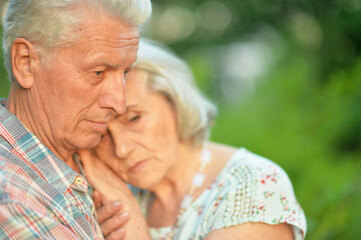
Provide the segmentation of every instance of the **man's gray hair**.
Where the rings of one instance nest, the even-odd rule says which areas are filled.
[[[5,66],[11,81],[15,80],[12,72],[11,59],[11,48],[13,41],[17,38],[22,37],[35,44],[37,51],[41,54],[46,55],[42,52],[48,52],[57,47],[74,42],[78,36],[74,33],[77,26],[82,23],[81,14],[76,12],[77,10],[76,5],[85,4],[90,7],[95,7],[94,9],[101,7],[109,14],[116,16],[125,21],[130,25],[137,27],[146,22],[150,16],[152,11],[150,0],[10,0],[9,6],[7,12],[4,22],[3,41],[3,47]]]
[[[170,51],[161,46],[157,43],[146,39],[141,39],[138,52],[138,58],[135,64],[135,69],[140,69],[149,73],[148,82],[150,89],[163,95],[173,106],[177,117],[178,133],[179,139],[183,141],[188,141],[196,147],[202,145],[204,141],[208,140],[210,127],[213,123],[217,113],[216,108],[211,102],[204,97],[195,84],[192,72],[186,63]]]

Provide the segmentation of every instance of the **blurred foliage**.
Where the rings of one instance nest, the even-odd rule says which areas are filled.
[[[183,38],[171,39],[157,33],[157,28],[162,28],[161,23],[153,20],[171,8],[184,8],[195,13],[196,20],[203,5],[215,1],[187,0],[178,3],[162,0],[154,0],[154,18],[149,24],[148,36],[167,42],[171,48],[189,62],[196,76],[198,84],[219,107],[219,115],[212,132],[212,139],[236,146],[243,146],[280,164],[288,173],[294,185],[296,194],[306,213],[308,224],[307,239],[317,240],[358,239],[361,234],[359,226],[361,218],[361,148],[361,109],[359,105],[361,101],[361,2],[354,0],[323,0],[317,1],[307,0],[301,1],[225,0],[221,1],[232,13],[232,20],[228,27],[219,31],[210,31],[196,23],[193,31]],[[223,82],[229,82],[218,72],[228,67],[215,59],[220,58],[226,46],[239,42],[263,42],[270,49],[272,57],[267,60],[269,66],[264,73],[253,79],[254,85],[246,91],[236,87],[240,97],[227,100],[227,92],[219,93]],[[246,70],[239,62],[239,69]]]
[[[0,64],[0,98],[3,98],[8,96],[9,89],[10,85],[10,83],[7,79],[7,74],[5,69],[4,64]],[[2,60],[3,58],[3,52],[1,48],[0,52],[0,56]],[[0,30],[0,38],[2,35],[2,27]]]
[[[219,107],[219,116],[212,132],[213,140],[237,146],[244,146],[254,152],[269,158],[281,165],[290,176],[298,199],[305,211],[308,223],[307,239],[314,240],[358,239],[361,234],[359,226],[361,219],[361,139],[361,111],[359,105],[361,101],[361,3],[357,0],[293,0],[281,1],[249,0],[238,1],[234,0],[211,1],[201,0],[187,0],[179,1],[153,0],[154,10],[153,18],[143,30],[143,35],[165,42],[190,64],[200,87]],[[3,66],[0,66],[0,96],[6,98],[9,86]],[[246,54],[244,58],[236,58],[232,69],[232,61],[226,61],[235,48]],[[229,74],[239,67],[239,72]],[[228,76],[236,76],[230,82]],[[257,49],[250,52],[246,49]],[[248,72],[255,66],[255,70]]]

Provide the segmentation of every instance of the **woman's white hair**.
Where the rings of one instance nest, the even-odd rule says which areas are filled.
[[[37,50],[42,56],[46,58],[45,54],[57,47],[74,42],[79,36],[74,33],[76,28],[82,21],[81,12],[73,12],[79,10],[75,6],[84,4],[95,9],[103,8],[107,13],[118,17],[133,26],[137,27],[146,22],[150,16],[152,11],[150,0],[10,0],[6,16],[4,21],[3,42],[3,47],[5,66],[11,81],[15,80],[12,73],[11,58],[11,48],[13,41],[17,38],[22,37],[35,44]]]
[[[150,89],[163,95],[168,99],[173,106],[176,112],[178,128],[178,135],[181,141],[188,141],[195,146],[199,146],[209,138],[209,129],[213,122],[216,115],[216,107],[204,97],[196,86],[194,80],[193,75],[187,64],[175,55],[169,50],[163,47],[158,43],[145,39],[141,39],[139,44],[138,57],[134,67],[145,71],[149,73],[148,82]]]

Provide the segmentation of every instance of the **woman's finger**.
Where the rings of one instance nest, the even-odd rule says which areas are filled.
[[[100,208],[104,203],[103,202],[103,198],[100,192],[96,190],[94,190],[93,195],[93,201],[96,209]]]
[[[97,215],[99,223],[101,224],[107,220],[114,216],[122,209],[123,205],[124,204],[120,201],[112,201],[110,202],[105,204],[97,209]]]
[[[104,235],[107,236],[118,229],[123,228],[125,224],[129,221],[130,217],[130,214],[127,212],[121,212],[123,213],[119,213],[112,217],[107,220],[101,224],[101,228]]]
[[[105,239],[108,240],[120,240],[124,238],[126,233],[126,230],[123,228],[119,228],[121,229],[118,229],[107,236],[106,237]]]

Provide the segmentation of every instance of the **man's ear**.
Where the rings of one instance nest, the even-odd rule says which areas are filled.
[[[34,82],[34,72],[32,66],[35,66],[35,62],[39,60],[38,54],[36,52],[33,44],[27,40],[23,38],[18,38],[14,40],[12,45],[11,52],[12,70],[15,78],[19,84],[21,86],[25,89],[29,89],[33,86]]]

